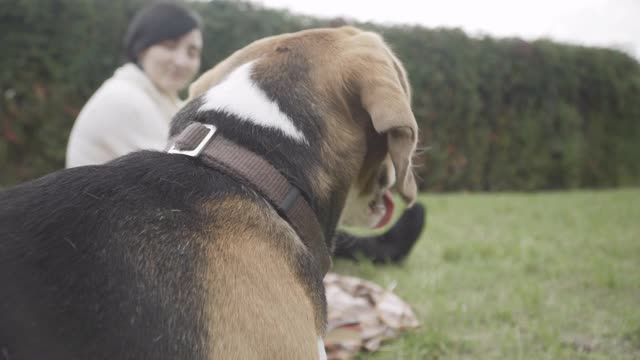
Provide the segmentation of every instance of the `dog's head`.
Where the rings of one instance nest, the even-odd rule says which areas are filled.
[[[207,96],[241,69],[247,67],[252,81],[266,93],[266,97],[278,104],[274,111],[282,111],[293,123],[292,137],[298,136],[299,145],[318,155],[317,161],[304,162],[309,166],[305,171],[313,200],[320,207],[339,207],[326,212],[333,219],[327,223],[334,226],[340,216],[346,225],[367,225],[384,223],[391,217],[392,203],[388,190],[393,186],[410,205],[415,201],[417,190],[412,168],[412,160],[417,140],[417,125],[410,106],[410,89],[406,74],[401,64],[379,35],[350,27],[334,29],[316,29],[271,37],[259,40],[240,50],[201,76],[190,88],[190,99]],[[313,124],[302,122],[309,118],[315,119]]]

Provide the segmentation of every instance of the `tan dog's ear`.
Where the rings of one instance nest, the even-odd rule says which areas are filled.
[[[396,171],[397,181],[397,189],[404,199],[411,205],[415,202],[417,194],[417,188],[412,168],[412,157],[415,151],[417,142],[417,124],[410,105],[410,92],[407,79],[403,69],[399,62],[388,50],[383,58],[375,55],[375,61],[367,63],[359,73],[357,82],[359,86],[361,102],[364,108],[368,113],[375,129],[379,133],[387,133],[389,152]]]

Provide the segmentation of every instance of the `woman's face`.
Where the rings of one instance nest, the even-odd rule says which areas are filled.
[[[195,29],[177,39],[166,40],[160,43],[153,45],[142,52],[139,57],[139,63],[155,85],[162,91],[171,95],[175,95],[187,86],[199,69],[201,58],[201,53],[203,41],[201,30]]]

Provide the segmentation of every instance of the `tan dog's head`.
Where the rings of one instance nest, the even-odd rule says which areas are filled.
[[[317,114],[322,123],[306,127],[314,129],[314,134],[306,134],[309,139],[320,133],[320,141],[306,143],[310,150],[319,154],[319,161],[307,171],[313,199],[320,206],[340,206],[339,210],[328,211],[334,219],[326,223],[334,226],[340,216],[347,225],[361,225],[384,222],[390,215],[392,203],[386,190],[394,185],[401,196],[411,205],[415,200],[417,191],[412,168],[412,160],[417,140],[417,126],[410,104],[410,89],[406,74],[401,64],[379,35],[350,27],[334,29],[316,29],[271,37],[259,40],[240,50],[200,77],[190,88],[190,99],[196,99],[223,82],[236,69],[248,63],[252,64],[251,77],[259,87],[264,83],[280,83],[277,89],[297,89],[288,94],[270,94],[280,102],[278,96],[299,97],[298,104],[305,109],[300,114]]]

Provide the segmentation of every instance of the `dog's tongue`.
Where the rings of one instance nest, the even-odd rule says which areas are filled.
[[[394,209],[394,203],[392,199],[391,195],[389,191],[385,191],[383,195],[383,202],[385,209],[385,213],[379,222],[375,227],[376,229],[379,228],[383,227],[388,224],[392,217]]]

